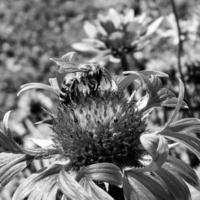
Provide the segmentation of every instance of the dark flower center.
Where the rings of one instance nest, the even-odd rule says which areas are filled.
[[[126,166],[139,166],[139,159],[144,152],[139,148],[139,137],[145,130],[146,125],[141,119],[141,115],[136,110],[134,104],[128,104],[126,98],[121,94],[110,92],[104,92],[106,93],[83,97],[81,100],[81,105],[67,106],[63,106],[59,109],[58,116],[54,123],[54,130],[56,133],[55,140],[58,147],[62,149],[64,156],[70,158],[74,169],[78,169],[81,167],[96,163],[108,162],[116,164],[122,168]]]

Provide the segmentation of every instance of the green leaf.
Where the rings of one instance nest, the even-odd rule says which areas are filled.
[[[87,178],[82,178],[84,179],[81,179],[80,183],[86,191],[92,198],[94,200],[114,200],[110,195],[98,186],[91,180]]]
[[[122,184],[122,174],[120,168],[113,164],[109,163],[96,163],[98,164],[93,164],[83,168],[80,170],[77,176],[77,180],[79,180],[83,177],[87,177],[93,180],[105,182],[107,182],[114,185],[118,186]]]
[[[79,200],[77,199],[86,200],[92,200],[92,199],[83,187],[68,173],[63,170],[59,173],[58,179],[58,183],[61,190],[64,194],[65,196],[71,200]]]
[[[135,179],[136,180],[142,184],[148,191],[150,193],[154,196],[155,199],[163,200],[167,200],[171,199],[170,194],[158,181],[156,181],[155,177],[152,176],[147,174],[141,173],[134,173],[133,171],[129,171],[127,174],[128,178],[132,181]]]
[[[187,182],[198,190],[200,190],[200,182],[199,178],[196,173],[192,168],[182,161],[178,159],[171,156],[169,156],[163,166],[165,168],[169,171],[172,171],[177,174]]]
[[[156,173],[163,181],[165,183],[166,187],[168,190],[173,196],[176,200],[189,200],[191,199],[191,195],[189,189],[183,180],[175,174],[173,172],[169,171],[166,169],[160,168]]]

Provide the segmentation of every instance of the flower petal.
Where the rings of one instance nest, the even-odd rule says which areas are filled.
[[[180,133],[170,132],[166,130],[167,131],[162,132],[161,134],[168,138],[178,142],[180,142],[184,144],[189,149],[194,153],[196,154],[196,156],[200,158],[200,139],[197,138],[197,137],[184,134],[185,133]]]
[[[55,200],[52,198],[55,197],[56,194],[58,189],[57,180],[58,173],[62,168],[66,166],[67,168],[67,164],[65,163],[55,163],[54,165],[47,169],[37,174],[33,174],[23,181],[17,189],[14,194],[12,200],[23,200],[30,195],[33,197],[28,199],[32,200],[30,199],[43,200],[48,200],[43,197],[49,196],[51,200]],[[49,195],[45,195],[45,193],[48,194],[49,192]],[[44,187],[44,192],[43,190]],[[51,193],[51,197],[50,195]]]
[[[91,180],[87,178],[82,178],[84,179],[81,179],[80,183],[86,191],[92,198],[94,200],[114,200],[111,196],[98,186]]]
[[[83,187],[69,174],[63,170],[59,173],[58,179],[58,183],[60,188],[66,197],[72,200],[79,200],[77,199],[86,200],[92,200],[92,199]]]
[[[122,184],[122,174],[120,168],[113,164],[109,163],[96,163],[98,164],[93,164],[83,168],[80,170],[78,175],[77,176],[77,180],[79,180],[83,177],[87,177],[93,180],[105,182],[107,182],[114,185],[118,186]]]
[[[164,169],[160,168],[156,173],[164,182],[168,190],[173,196],[176,200],[189,200],[191,199],[191,195],[189,189],[185,183],[182,179],[172,172],[167,170],[168,169]]]
[[[45,84],[39,83],[27,83],[29,84],[25,84],[21,86],[21,90],[17,93],[17,97],[18,96],[22,93],[28,90],[33,89],[41,89],[49,91],[54,93],[57,94],[57,92],[50,86]]]
[[[153,176],[142,173],[134,173],[133,171],[129,171],[126,175],[128,177],[129,181],[137,183],[139,182],[148,192],[146,193],[148,197],[148,193],[151,194],[149,195],[154,197],[151,197],[157,199],[162,200],[167,200],[171,199],[170,194],[164,187],[160,184],[159,183]],[[132,184],[133,186],[133,183]]]
[[[72,48],[76,50],[76,51],[89,53],[96,54],[100,51],[99,50],[93,47],[88,45],[89,44],[82,42],[78,42],[80,43],[76,43],[72,44]]]
[[[168,145],[167,141],[166,140],[163,136],[159,135],[149,134],[143,134],[140,138],[140,140],[143,146],[148,152],[152,157],[154,162],[156,163],[159,168],[164,162],[165,162],[169,152]]]
[[[94,27],[96,26],[90,23],[91,22],[86,21],[83,26],[83,28],[85,32],[89,38],[95,38],[98,32],[96,27]]]
[[[160,26],[163,21],[164,18],[162,17],[160,17],[157,19],[149,25],[147,31],[146,35],[148,36],[153,34],[154,32],[155,34],[155,30],[156,32],[159,26]]]
[[[199,132],[200,132],[200,120],[196,118],[184,118],[186,119],[182,119],[172,123],[170,125],[168,128],[171,132],[176,132],[189,131],[194,133]]]
[[[187,182],[198,190],[200,190],[200,182],[199,178],[194,170],[188,165],[179,159],[175,158],[171,156],[168,156],[167,160],[164,164],[163,166],[170,171],[174,171],[173,172],[178,174],[181,177]]]

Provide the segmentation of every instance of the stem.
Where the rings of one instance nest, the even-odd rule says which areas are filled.
[[[171,2],[171,4],[173,12],[176,22],[178,37],[178,46],[177,61],[179,76],[183,83],[185,90],[185,98],[186,102],[188,105],[190,112],[189,114],[192,116],[191,109],[191,104],[189,98],[189,94],[187,90],[186,84],[182,70],[181,57],[181,56],[183,53],[183,45],[181,37],[182,33],[181,35],[181,29],[179,21],[179,19],[176,7],[175,2],[174,0],[170,0]]]
[[[129,69],[129,64],[126,57],[126,54],[122,54],[121,57],[121,63],[123,71],[128,71]]]

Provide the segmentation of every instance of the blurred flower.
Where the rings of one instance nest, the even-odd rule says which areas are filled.
[[[103,56],[103,58],[109,57],[110,61],[114,62],[118,62],[121,60],[123,66],[123,60],[126,55],[132,55],[133,53],[142,49],[148,44],[152,35],[157,29],[162,22],[163,18],[161,17],[154,21],[150,23],[150,19],[144,15],[135,16],[133,9],[126,9],[123,14],[117,12],[116,10],[111,8],[106,15],[100,14],[97,19],[92,23],[86,21],[84,25],[84,29],[88,37],[89,38],[84,39],[79,43],[74,43],[72,46],[75,50],[80,52],[96,54],[95,60],[101,60]]]
[[[178,99],[169,89],[163,87],[161,79],[168,79],[167,75],[161,72],[149,71],[136,72],[132,71],[126,72],[124,76],[109,76],[106,70],[96,63],[85,63],[77,62],[75,53],[69,53],[60,58],[53,60],[60,65],[59,72],[65,75],[51,80],[51,86],[38,83],[32,83],[23,86],[19,94],[27,90],[35,88],[46,89],[54,93],[58,98],[57,111],[51,114],[53,125],[52,146],[47,148],[43,147],[32,149],[23,148],[14,142],[8,124],[10,112],[6,113],[3,122],[3,129],[0,135],[0,144],[4,150],[0,154],[0,180],[2,188],[17,174],[25,169],[33,160],[55,158],[53,164],[31,175],[18,187],[13,196],[13,200],[28,199],[69,199],[73,200],[82,199],[88,200],[115,199],[172,199],[177,200],[181,199],[190,200],[190,193],[185,181],[200,190],[198,177],[192,169],[181,161],[168,155],[169,149],[175,144],[168,144],[168,138],[183,143],[198,156],[200,152],[200,139],[190,134],[200,130],[200,120],[193,118],[188,118],[176,120],[180,108],[187,106],[183,103],[184,91],[183,84],[179,80],[180,90]],[[175,108],[166,124],[160,129],[152,130],[148,125],[148,118],[153,108],[164,106]],[[63,83],[59,83],[60,77],[62,77]],[[129,85],[132,89],[131,95]],[[139,93],[142,88],[143,93]]]

